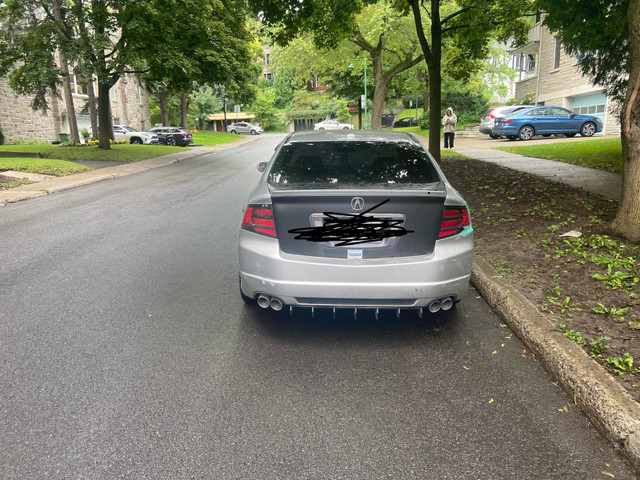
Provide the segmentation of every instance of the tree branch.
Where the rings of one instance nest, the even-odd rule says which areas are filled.
[[[471,10],[472,7],[466,7],[448,16],[441,20],[440,24],[443,25],[450,20],[456,17],[457,16],[467,12]]]

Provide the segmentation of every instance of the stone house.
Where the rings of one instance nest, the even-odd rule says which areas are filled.
[[[50,109],[45,115],[31,108],[31,97],[15,94],[8,84],[8,78],[0,78],[0,129],[5,137],[5,143],[11,143],[17,141],[32,141],[37,140],[50,142],[59,141],[59,133],[69,133],[68,118],[64,101],[60,90],[60,98],[52,97],[48,99]],[[110,97],[113,123],[128,125],[141,130],[149,129],[151,125],[148,93],[137,77],[130,75],[125,75],[112,87]],[[88,113],[86,86],[76,83],[74,74],[72,81],[72,87],[77,123],[80,131],[84,128],[89,129],[91,125]],[[93,91],[97,91],[96,84]]]
[[[532,95],[537,105],[561,106],[580,114],[586,114],[599,117],[603,122],[605,134],[619,134],[620,130],[619,117],[611,112],[619,105],[607,96],[603,87],[592,84],[589,78],[582,75],[575,57],[569,55],[564,51],[560,38],[548,30],[542,23],[545,14],[539,14],[534,25],[530,30],[528,43],[522,47],[511,51],[512,58],[518,58],[521,66],[520,78],[516,83],[515,99],[519,100]]]

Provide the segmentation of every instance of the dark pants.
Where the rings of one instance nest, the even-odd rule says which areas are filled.
[[[453,148],[454,146],[454,140],[455,132],[445,132],[444,135],[444,148]]]

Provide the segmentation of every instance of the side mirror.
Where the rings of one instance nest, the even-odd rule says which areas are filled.
[[[263,172],[264,172],[267,166],[268,162],[259,162],[257,166],[257,170],[262,173]]]
[[[574,112],[573,111],[570,115],[571,118],[574,118],[577,114]]]

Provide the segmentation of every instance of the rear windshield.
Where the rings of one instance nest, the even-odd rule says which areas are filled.
[[[442,181],[425,151],[410,143],[350,142],[314,142],[312,143],[297,143],[283,146],[274,161],[268,175],[268,184],[278,188],[349,188],[365,186],[369,188],[425,188],[425,184],[432,184]]]

